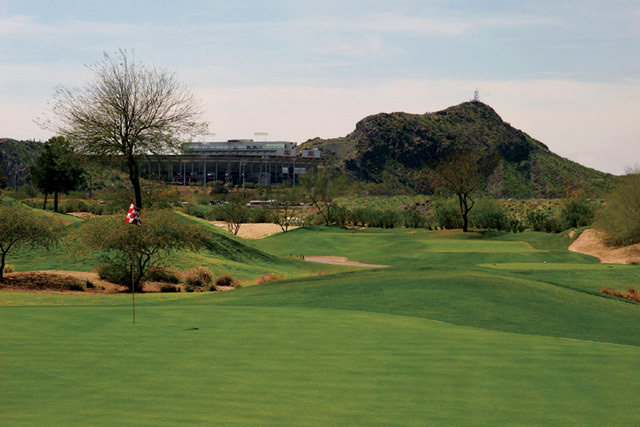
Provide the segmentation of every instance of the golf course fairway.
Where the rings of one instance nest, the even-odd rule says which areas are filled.
[[[225,292],[136,295],[136,324],[132,323],[130,295],[77,295],[0,292],[0,424],[5,425],[331,425],[637,425],[640,418],[632,407],[640,394],[640,383],[634,379],[640,368],[639,305],[598,293],[601,285],[623,289],[633,283],[640,272],[638,266],[605,266],[590,257],[566,251],[570,237],[532,233],[481,236],[408,230],[339,230],[324,227],[299,229],[254,242],[255,248],[283,259],[293,254],[346,257],[363,263],[391,265],[383,269],[348,267]]]

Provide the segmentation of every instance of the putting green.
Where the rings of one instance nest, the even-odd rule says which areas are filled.
[[[213,298],[190,299],[187,305],[178,303],[143,306],[139,308],[137,325],[130,322],[130,307],[25,307],[0,309],[2,347],[0,353],[5,368],[0,372],[3,424],[145,424],[164,425],[187,424],[295,424],[420,425],[437,423],[456,424],[632,424],[636,419],[626,400],[640,394],[640,383],[630,380],[637,370],[639,348],[574,340],[517,335],[452,325],[404,316],[317,309],[218,306]]]

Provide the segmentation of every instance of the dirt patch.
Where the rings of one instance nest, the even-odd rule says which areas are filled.
[[[600,259],[601,263],[624,264],[631,264],[640,263],[640,244],[633,245],[619,248],[608,247],[604,242],[604,232],[593,229],[588,229],[583,231],[573,243],[567,248],[571,251],[594,256]]]
[[[5,280],[0,282],[0,290],[5,291],[51,293],[100,294],[114,294],[126,292],[126,288],[99,278],[98,274],[93,272],[83,272],[56,270],[43,270],[41,271],[17,272],[5,274]],[[145,293],[158,293],[166,283],[160,282],[144,281],[143,288]],[[217,286],[217,291],[226,291],[235,289],[235,286]],[[86,287],[88,279],[95,287]],[[208,286],[195,290],[199,292],[206,290]],[[184,285],[175,285],[179,287],[184,293]]]
[[[124,288],[122,286],[100,279],[96,273],[52,270],[44,270],[42,271],[18,272],[5,274],[5,280],[0,283],[0,289],[12,291],[51,292],[59,292],[90,293],[105,294],[121,292]],[[95,288],[86,288],[87,279],[93,284]],[[79,285],[85,291],[77,290]]]
[[[239,229],[238,236],[247,239],[258,239],[282,232],[281,226],[271,223],[243,223]],[[211,221],[210,223],[223,228],[227,231],[227,223],[223,221]],[[289,226],[289,231],[299,227],[295,226]]]
[[[88,212],[68,212],[67,215],[70,215],[75,217],[80,218],[84,220],[94,218],[98,216],[98,215]]]
[[[348,261],[347,257],[327,256],[306,256],[304,261],[319,263],[335,265],[352,266],[374,268],[386,268],[391,267],[388,265],[370,264],[366,264],[355,261]]]

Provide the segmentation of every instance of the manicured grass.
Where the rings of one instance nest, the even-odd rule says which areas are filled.
[[[0,424],[77,424],[230,425],[240,424],[331,425],[635,425],[638,419],[630,403],[640,397],[640,384],[634,380],[640,355],[640,306],[598,293],[603,281],[619,285],[631,283],[640,271],[638,266],[604,266],[591,257],[566,251],[571,239],[565,235],[523,234],[481,235],[417,230],[338,230],[319,227],[296,230],[251,243],[234,239],[223,258],[211,248],[198,254],[180,253],[175,263],[219,262],[234,265],[247,276],[265,270],[290,272],[287,280],[220,293],[148,294],[136,296],[136,324],[131,323],[131,295],[91,296],[0,292],[0,361]],[[291,255],[336,255],[367,263],[392,265],[388,269],[332,268],[287,258]],[[324,268],[325,274],[316,276],[310,268]]]
[[[3,308],[0,312],[2,322],[0,356],[6,369],[0,371],[2,409],[0,420],[3,424],[145,424],[164,425],[187,424],[250,424],[342,425],[515,424],[593,425],[631,423],[637,419],[627,402],[640,394],[640,385],[632,379],[640,348],[544,337],[525,336],[450,325],[412,317],[320,309],[245,307],[220,307],[208,297],[188,300],[192,303],[139,307],[139,323],[131,325],[129,307],[43,307]]]

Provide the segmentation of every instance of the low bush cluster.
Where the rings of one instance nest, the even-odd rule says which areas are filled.
[[[636,302],[640,302],[640,290],[637,290],[633,287],[629,287],[626,294],[622,292],[605,288],[601,289],[601,292],[610,295],[626,299],[632,301]]]
[[[196,267],[184,273],[183,277],[184,277],[185,288],[202,288],[207,286],[211,284],[213,280],[214,276],[212,272],[208,269],[204,267]]]
[[[284,276],[273,273],[266,273],[268,274],[264,274],[257,277],[255,283],[256,285],[264,283],[272,282],[282,280],[284,279]]]
[[[162,282],[172,284],[177,284],[181,282],[180,274],[176,271],[172,269],[164,267],[160,265],[156,265],[149,268],[146,274],[147,280],[157,282]]]
[[[216,288],[217,287],[236,287],[236,284],[237,285],[235,281],[231,276],[227,275],[223,275],[219,277],[218,277],[215,283]]]

